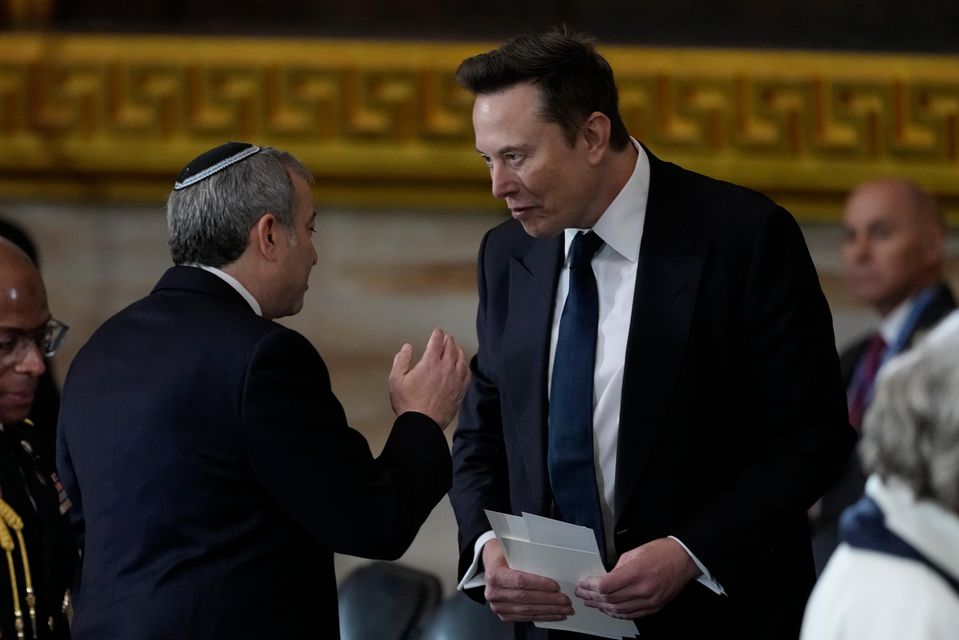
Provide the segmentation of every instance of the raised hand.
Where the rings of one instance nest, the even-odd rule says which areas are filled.
[[[403,345],[395,357],[389,377],[389,385],[392,408],[397,415],[409,411],[416,411],[427,415],[445,429],[454,418],[463,399],[470,376],[466,357],[461,347],[456,344],[452,336],[437,328],[432,332],[421,359],[413,366],[413,347],[408,343]]]

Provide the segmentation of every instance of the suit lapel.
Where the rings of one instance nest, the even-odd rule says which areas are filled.
[[[643,240],[639,259],[625,363],[617,454],[615,517],[620,517],[643,472],[664,421],[667,405],[686,350],[688,336],[705,258],[686,229],[681,194],[675,192],[673,173],[679,170],[663,163],[649,153],[651,170],[650,186]]]
[[[563,235],[551,239],[535,241],[525,256],[512,258],[510,263],[509,308],[504,339],[505,375],[507,379],[506,389],[514,390],[506,397],[515,420],[517,441],[524,462],[533,495],[543,514],[547,513],[549,502],[546,461],[548,396],[546,387],[550,338],[555,289],[562,258]]]

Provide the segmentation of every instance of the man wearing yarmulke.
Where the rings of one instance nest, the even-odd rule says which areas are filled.
[[[363,436],[349,427],[321,356],[303,336],[272,321],[301,310],[310,272],[316,261],[311,174],[289,153],[244,143],[227,143],[195,158],[179,175],[167,205],[169,244],[175,265],[162,276],[152,293],[106,321],[76,356],[65,381],[58,433],[58,464],[75,509],[73,524],[83,551],[82,578],[75,599],[75,640],[326,638],[339,637],[333,552],[392,560],[402,554],[451,482],[450,458],[444,432],[459,406],[469,376],[463,352],[450,335],[435,329],[416,365],[409,343],[397,352],[389,378],[390,398],[397,417],[381,456],[373,457]]]

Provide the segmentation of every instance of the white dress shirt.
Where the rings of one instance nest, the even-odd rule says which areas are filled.
[[[235,278],[227,273],[217,268],[209,266],[194,263],[186,266],[191,266],[200,268],[215,275],[228,284],[242,296],[251,307],[257,315],[262,317],[262,310],[260,305],[253,295]]]

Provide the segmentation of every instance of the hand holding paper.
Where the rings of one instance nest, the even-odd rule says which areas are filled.
[[[596,608],[610,616],[622,618],[635,618],[657,612],[680,593],[683,587],[700,573],[686,551],[674,539],[664,538],[651,541],[622,555],[614,569],[603,577],[590,577],[580,582],[575,591],[575,595],[582,599],[587,606]]]
[[[606,572],[600,557],[593,532],[587,528],[526,513],[519,517],[487,510],[486,514],[514,576],[519,576],[518,585],[533,585],[526,593],[511,593],[513,597],[533,597],[540,600],[543,596],[562,595],[573,603],[573,612],[564,618],[551,619],[558,612],[551,607],[560,601],[554,598],[549,602],[537,602],[538,609],[525,609],[526,613],[548,611],[549,619],[532,616],[515,618],[525,620],[533,620],[537,627],[567,630],[610,638],[636,637],[637,631],[634,623],[610,617],[596,609],[587,607],[575,594],[576,585],[583,579],[592,576],[605,576]],[[522,601],[510,600],[510,615],[523,616]],[[552,588],[552,584],[558,585],[559,592],[548,593],[540,589]],[[490,590],[490,579],[488,575],[486,588]],[[488,554],[484,546],[484,564]],[[495,566],[497,557],[490,555]]]
[[[493,539],[485,544],[483,550],[483,561],[486,574],[486,584],[485,597],[494,612],[505,622],[548,621],[559,621],[574,613],[569,598],[561,592],[559,584],[553,579],[509,568],[499,540]]]

